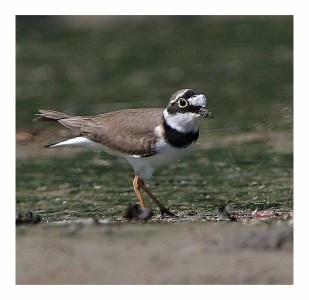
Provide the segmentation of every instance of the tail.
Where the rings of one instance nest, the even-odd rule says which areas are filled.
[[[56,122],[62,119],[68,118],[71,116],[64,113],[56,111],[50,110],[39,110],[39,113],[34,116],[38,116],[32,120],[35,121],[47,121]]]
[[[36,117],[32,120],[35,121],[44,121],[57,122],[60,120],[65,119],[70,117],[71,116],[61,112],[50,110],[44,110],[40,109],[38,114],[35,114]],[[58,143],[55,143],[43,146],[44,148],[48,148],[58,146],[59,143],[61,146],[61,142],[56,142]]]

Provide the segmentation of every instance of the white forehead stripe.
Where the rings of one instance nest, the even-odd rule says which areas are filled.
[[[184,93],[182,90],[180,91],[176,94],[173,95],[173,97],[174,99],[170,101],[170,103],[174,103],[177,102],[177,101]]]
[[[195,106],[206,107],[206,97],[203,95],[198,95],[194,96],[188,99],[188,102],[191,104],[189,105]]]

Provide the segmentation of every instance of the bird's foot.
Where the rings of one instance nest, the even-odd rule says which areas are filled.
[[[163,218],[165,214],[172,217],[178,217],[168,209],[165,207],[164,208],[160,208],[161,215]]]

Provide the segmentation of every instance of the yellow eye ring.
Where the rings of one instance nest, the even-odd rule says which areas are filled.
[[[184,108],[188,106],[188,101],[186,99],[182,98],[181,97],[178,101],[178,105],[180,108]]]

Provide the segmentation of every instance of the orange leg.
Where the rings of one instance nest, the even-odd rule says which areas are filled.
[[[145,207],[144,200],[141,193],[140,189],[143,189],[154,202],[156,203],[160,210],[163,215],[165,213],[172,216],[176,216],[166,208],[154,195],[145,185],[143,180],[138,177],[138,175],[135,175],[133,182],[133,186],[136,193],[138,199],[142,208],[144,208]]]
[[[141,184],[142,180],[137,176],[139,175],[135,175],[133,182],[133,186],[138,199],[142,209],[143,207],[144,209],[145,205],[144,200],[140,190],[141,186]]]

